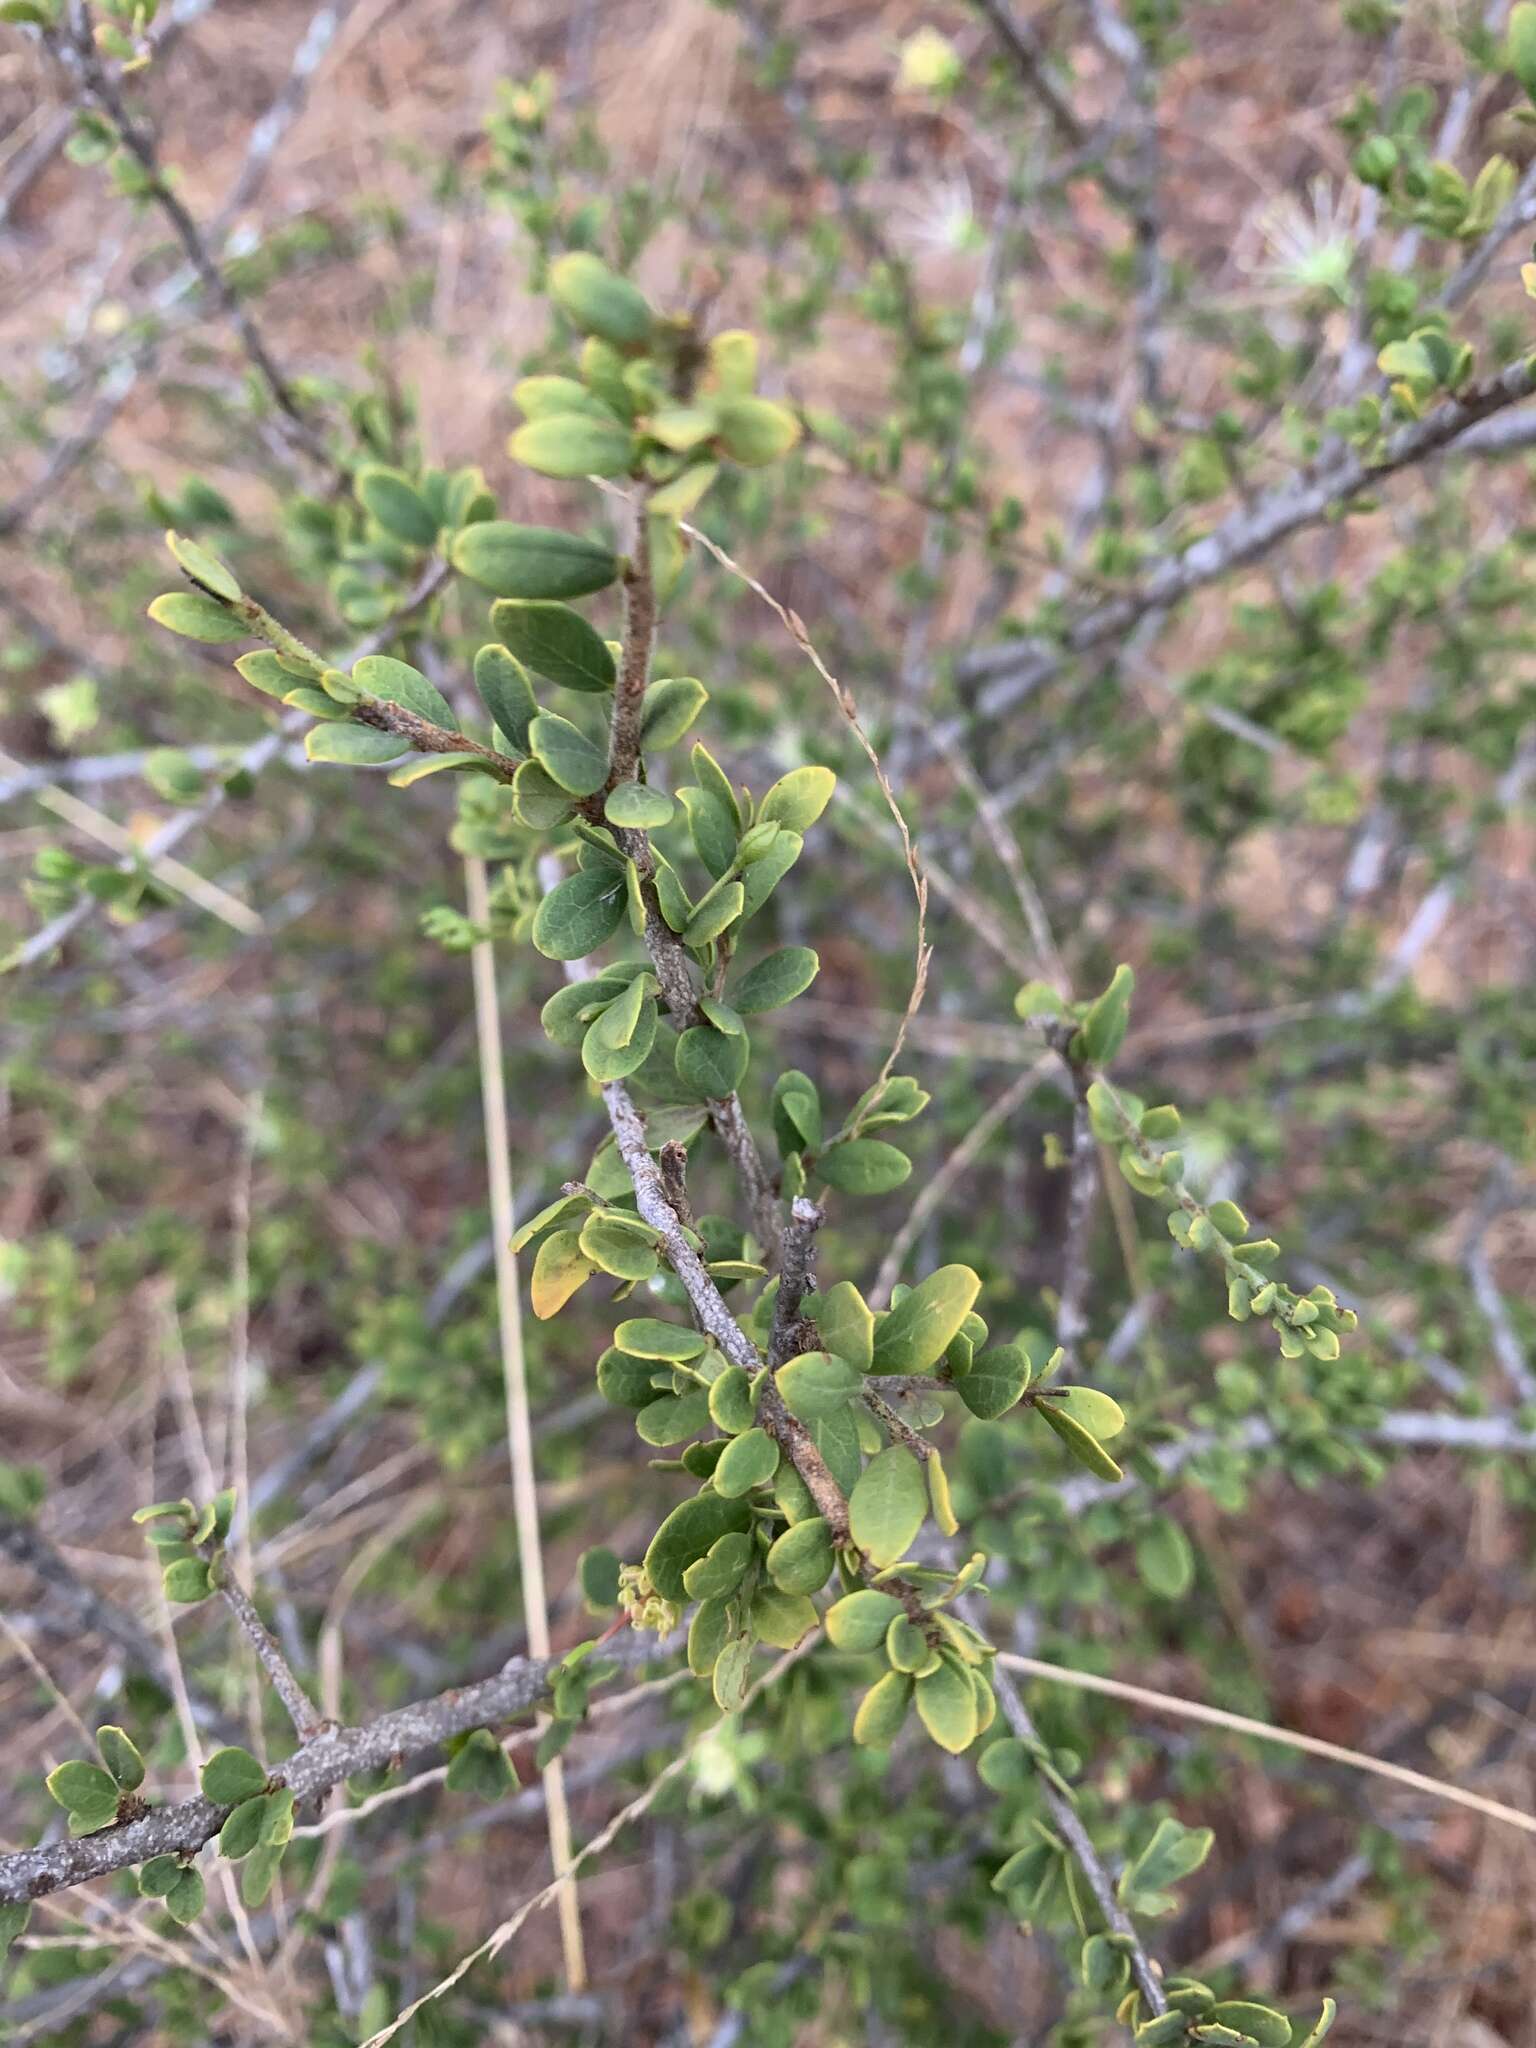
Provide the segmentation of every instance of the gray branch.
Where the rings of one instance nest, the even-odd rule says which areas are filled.
[[[562,1659],[514,1660],[491,1678],[391,1711],[362,1726],[340,1728],[321,1734],[272,1771],[271,1783],[290,1787],[300,1799],[327,1792],[353,1775],[390,1767],[476,1728],[498,1726],[544,1705],[551,1675]],[[199,1796],[153,1810],[141,1819],[75,1840],[59,1841],[0,1858],[0,1905],[25,1901],[107,1875],[165,1853],[191,1857],[218,1833],[232,1808]],[[655,1656],[655,1644],[638,1637],[612,1647],[610,1654],[643,1662]]]
[[[1536,359],[1524,359],[1390,435],[1374,460],[1347,449],[1324,462],[1312,475],[1284,484],[1252,506],[1236,510],[1178,557],[1164,560],[1137,588],[1093,607],[1068,627],[1060,644],[1024,639],[975,652],[961,666],[965,682],[983,685],[975,699],[978,716],[997,717],[1060,671],[1071,659],[1119,640],[1148,613],[1168,608],[1199,589],[1260,558],[1300,530],[1322,522],[1354,498],[1388,478],[1456,445],[1471,430],[1536,394]]]

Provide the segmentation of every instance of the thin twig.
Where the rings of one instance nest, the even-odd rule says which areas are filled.
[[[981,1114],[924,1185],[887,1250],[868,1297],[876,1309],[888,1305],[890,1293],[900,1275],[902,1264],[926,1223],[995,1134],[1038,1089],[1057,1061],[1054,1052],[1036,1058]]]
[[[265,1626],[251,1598],[225,1559],[220,1559],[215,1575],[217,1590],[239,1624],[269,1680],[287,1712],[302,1743],[312,1742],[326,1724],[292,1671],[278,1643]]]
[[[1168,2010],[1160,1977],[1122,1905],[1072,1801],[1046,1779],[1039,1780],[1042,1799],[1085,1878],[1109,1930],[1120,1938],[1142,1996],[1153,2016]],[[1001,1651],[993,1663],[992,1682],[1002,1715],[1016,1736],[1033,1749],[1041,1745],[1038,1730],[1007,1669],[1021,1661]],[[962,1597],[955,1609],[974,1626],[979,1626],[981,1618],[974,1599]]]
[[[85,89],[111,124],[122,146],[141,168],[150,194],[172,227],[209,298],[229,320],[249,361],[287,422],[296,442],[317,466],[334,477],[338,468],[284,373],[279,369],[250,313],[235,293],[194,219],[166,177],[153,136],[130,114],[118,85],[96,45],[89,7],[82,4],[67,40],[58,46],[68,51]]]
[[[899,836],[917,907],[916,939],[912,988],[892,1046],[870,1092],[871,1106],[896,1065],[910,1024],[923,1002],[932,952],[927,936],[928,881],[910,830],[880,757],[863,725],[852,692],[832,674],[812,642],[803,621],[707,534],[680,520],[680,528],[759,598],[778,618],[829,690],[868,760]]]
[[[171,851],[216,814],[228,798],[230,782],[259,775],[310,722],[306,713],[294,710],[239,755],[228,776],[209,791],[199,804],[173,817],[138,850],[133,860],[121,863],[126,868],[142,861],[147,865]],[[98,906],[98,898],[85,896],[0,959],[0,973],[19,970],[49,956],[84,923]],[[436,594],[450,573],[445,561],[431,563],[399,607],[347,654],[339,658],[337,666],[348,667],[387,644],[402,624]]]

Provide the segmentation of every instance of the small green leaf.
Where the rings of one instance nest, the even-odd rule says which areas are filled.
[[[825,1618],[828,1638],[835,1647],[848,1651],[871,1651],[884,1642],[892,1621],[903,1613],[901,1603],[893,1596],[875,1589],[863,1589],[844,1596],[829,1609]]]
[[[741,882],[727,877],[711,888],[695,907],[681,935],[684,944],[696,950],[713,942],[741,916],[744,903],[744,890]]]
[[[365,465],[356,472],[354,483],[357,497],[371,517],[390,536],[418,548],[431,548],[437,540],[439,523],[426,501],[407,476],[398,470],[379,465]]]
[[[681,1325],[654,1318],[640,1317],[621,1322],[615,1333],[615,1342],[619,1349],[635,1357],[671,1363],[684,1363],[701,1356],[708,1347],[707,1339],[699,1332]]]
[[[699,1010],[714,1027],[729,1036],[741,1036],[746,1032],[741,1017],[729,1006],[704,993],[697,998]]]
[[[395,761],[410,750],[408,740],[358,724],[344,723],[326,723],[312,728],[305,738],[305,754],[311,761],[356,766],[373,766]]]
[[[219,559],[196,543],[168,530],[165,539],[169,550],[187,574],[214,596],[230,603],[238,603],[243,593],[233,573]]]
[[[737,829],[731,814],[723,802],[713,793],[693,785],[683,785],[675,792],[688,818],[690,836],[696,852],[711,876],[717,880],[726,878],[736,860]]]
[[[775,827],[772,842],[746,869],[743,879],[745,898],[743,917],[748,920],[761,909],[778,883],[794,864],[803,849],[803,836],[781,827]]]
[[[750,1629],[757,1638],[773,1647],[785,1650],[793,1649],[819,1622],[816,1610],[807,1594],[794,1592],[774,1584],[759,1584],[752,1596],[750,1611]]]
[[[819,956],[809,947],[792,946],[778,950],[754,964],[735,984],[730,993],[731,1004],[740,1014],[749,1015],[772,1011],[792,1001],[810,986],[819,971]]]
[[[739,1367],[730,1365],[712,1382],[709,1392],[710,1413],[717,1426],[728,1434],[737,1435],[753,1427],[755,1399],[751,1377]]]
[[[1320,2048],[1320,2044],[1331,2031],[1338,2009],[1334,2000],[1326,1996],[1322,2002],[1322,2008],[1318,2022],[1297,2048]]]
[[[808,1594],[819,1590],[831,1575],[835,1559],[828,1525],[823,1517],[816,1516],[799,1521],[777,1538],[768,1551],[766,1561],[767,1570],[780,1590],[794,1594]]]
[[[1067,1007],[1058,991],[1048,983],[1036,980],[1026,983],[1017,993],[1014,1000],[1015,1015],[1025,1021],[1041,1016],[1061,1016]]]
[[[492,642],[479,649],[474,659],[473,670],[476,689],[496,726],[511,746],[518,751],[526,753],[528,728],[538,709],[526,668],[504,647]]]
[[[162,1854],[151,1858],[139,1868],[137,1875],[138,1888],[141,1896],[164,1899],[179,1878],[183,1867],[178,1856],[173,1854]]]
[[[694,404],[660,407],[646,417],[645,426],[648,437],[674,452],[688,453],[712,437],[717,424],[716,413],[711,406]]]
[[[576,413],[563,413],[529,421],[512,435],[508,447],[513,458],[541,474],[558,479],[575,479],[588,476],[613,477],[627,473],[635,459],[637,443],[629,427],[617,421]]]
[[[100,1766],[80,1760],[70,1760],[58,1766],[46,1776],[45,1782],[48,1793],[59,1805],[69,1811],[84,1810],[101,1801],[107,1801],[115,1813],[118,1796],[118,1788],[109,1772]]]
[[[780,1394],[791,1414],[806,1422],[816,1421],[846,1409],[862,1387],[861,1373],[854,1366],[825,1352],[809,1352],[795,1357],[777,1371],[776,1381]]]
[[[856,1715],[853,1728],[854,1741],[861,1746],[886,1747],[895,1739],[904,1720],[913,1695],[913,1681],[903,1674],[888,1670],[864,1696]]]
[[[451,1745],[451,1755],[445,1782],[449,1792],[465,1794],[481,1800],[496,1800],[517,1783],[516,1774],[501,1744],[489,1729],[479,1728],[470,1731]]]
[[[733,1438],[720,1457],[713,1474],[713,1483],[717,1491],[729,1498],[747,1494],[754,1486],[769,1482],[778,1468],[779,1447],[761,1427],[751,1427]]]
[[[453,566],[499,597],[562,600],[588,595],[605,588],[617,578],[619,563],[607,547],[562,530],[497,521],[482,521],[460,529],[449,550]]]
[[[538,763],[527,759],[516,770],[513,785],[514,806],[519,822],[533,830],[546,831],[569,820],[574,812],[574,800],[553,781]]]
[[[1166,1888],[1193,1874],[1207,1859],[1215,1836],[1210,1828],[1190,1829],[1173,1817],[1166,1816],[1158,1820],[1152,1836],[1123,1872],[1116,1892],[1128,1909],[1157,1916],[1174,1910],[1178,1902]]]
[[[675,1057],[676,1072],[686,1086],[704,1097],[719,1100],[731,1096],[745,1073],[749,1059],[749,1047],[745,1035],[727,1035],[710,1026],[695,1026],[682,1033],[677,1042]]]
[[[255,1909],[264,1903],[274,1884],[284,1852],[284,1845],[260,1843],[245,1860],[240,1886],[242,1902],[249,1908]]]
[[[922,1524],[928,1507],[924,1476],[918,1460],[902,1446],[894,1445],[880,1452],[863,1471],[853,1489],[849,1504],[851,1538],[882,1569],[901,1559]]]
[[[1005,1737],[989,1746],[980,1756],[977,1766],[978,1774],[988,1788],[1001,1794],[1023,1791],[1034,1781],[1034,1763],[1024,1743],[1013,1737]]]
[[[712,1684],[714,1698],[723,1713],[737,1712],[745,1702],[750,1686],[750,1668],[754,1645],[752,1639],[746,1636],[735,1636],[728,1640],[717,1654],[713,1667]]]
[[[603,1545],[584,1551],[578,1561],[578,1578],[583,1598],[590,1611],[603,1612],[616,1606],[618,1601],[620,1561],[612,1550]]]
[[[669,483],[653,493],[648,502],[649,509],[654,518],[676,520],[688,519],[712,486],[719,473],[719,463],[707,461],[692,464]]]
[[[177,1604],[194,1604],[206,1598],[212,1591],[212,1582],[209,1567],[201,1558],[193,1557],[177,1560],[166,1567],[162,1575],[163,1590],[167,1599]]]
[[[728,398],[747,396],[754,392],[758,374],[759,350],[756,336],[746,330],[723,330],[711,338],[707,346],[707,387]]]
[[[97,1729],[96,1734],[98,1749],[104,1764],[118,1788],[128,1791],[136,1790],[144,1781],[145,1768],[142,1756],[134,1743],[120,1726],[110,1724]]]
[[[757,823],[774,822],[802,835],[820,818],[835,790],[837,777],[832,771],[822,766],[805,766],[791,771],[774,783],[765,794],[757,812]]]
[[[203,1795],[218,1804],[235,1804],[248,1799],[265,1790],[269,1775],[256,1757],[241,1747],[231,1746],[214,1751],[202,1767],[200,1782]]]
[[[718,1539],[704,1557],[695,1561],[684,1573],[685,1590],[689,1598],[703,1600],[719,1599],[732,1593],[742,1581],[757,1550],[750,1535],[735,1531]]]
[[[937,1654],[931,1647],[923,1630],[905,1614],[898,1614],[891,1622],[885,1638],[885,1648],[888,1661],[894,1670],[911,1675],[919,1674],[937,1665]]]
[[[1048,1396],[1049,1404],[1059,1411],[1063,1411],[1101,1442],[1119,1435],[1125,1428],[1125,1415],[1119,1404],[1111,1397],[1096,1389],[1078,1384],[1053,1388]]]
[[[959,1524],[953,1508],[947,1477],[939,1450],[932,1448],[924,1463],[933,1517],[936,1525],[944,1536],[951,1537],[958,1533]]]
[[[701,1602],[689,1627],[686,1652],[689,1670],[696,1676],[705,1677],[711,1673],[733,1630],[732,1607],[725,1597],[701,1597]],[[690,1572],[700,1570],[702,1560],[689,1568]]]
[[[643,345],[650,335],[654,315],[642,293],[592,253],[577,251],[560,256],[550,267],[548,282],[550,294],[582,333],[597,337],[622,350]]]
[[[241,1860],[255,1848],[261,1837],[267,1802],[265,1792],[259,1792],[235,1805],[223,1824],[218,1837],[219,1853],[230,1860]]]
[[[856,1195],[876,1195],[891,1191],[905,1182],[911,1173],[911,1159],[886,1141],[871,1139],[852,1139],[835,1144],[818,1156],[815,1171],[827,1184],[840,1192]]]
[[[586,1204],[585,1197],[578,1194],[562,1194],[523,1223],[511,1239],[510,1248],[515,1253],[521,1252],[538,1235],[566,1217],[581,1210]]]
[[[1123,963],[1117,967],[1109,986],[1090,1007],[1073,1041],[1074,1049],[1080,1050],[1083,1057],[1097,1064],[1109,1062],[1119,1050],[1127,1031],[1135,977],[1131,968]]]
[[[976,1693],[965,1668],[950,1661],[946,1654],[936,1670],[916,1680],[915,1697],[919,1717],[930,1736],[940,1747],[953,1754],[962,1754],[976,1737],[978,1718]]]
[[[1032,1376],[1031,1360],[1023,1346],[1014,1344],[988,1348],[975,1357],[968,1371],[955,1382],[962,1400],[973,1414],[982,1419],[996,1419],[1013,1407],[1026,1391]]]
[[[553,1043],[571,1048],[579,1046],[596,1015],[628,987],[627,980],[611,974],[566,984],[546,1002],[541,1012],[541,1024]],[[569,1203],[578,1198],[560,1197],[561,1203]],[[540,1212],[541,1218],[549,1212]]]
[[[609,1215],[595,1214],[587,1219],[580,1229],[579,1240],[582,1253],[603,1271],[621,1280],[638,1283],[650,1279],[659,1268],[658,1256],[645,1227],[637,1232],[622,1221]],[[641,1036],[626,1051],[625,1057],[633,1054],[639,1064],[649,1046],[650,1036]]]
[[[290,672],[283,668],[275,652],[269,649],[260,649],[245,654],[235,660],[234,667],[244,680],[264,694],[280,700],[293,688],[294,679]]]
[[[614,658],[606,642],[579,613],[556,601],[500,600],[491,607],[492,627],[513,655],[530,670],[557,685],[580,692],[603,694],[613,689],[616,677]]]
[[[352,669],[352,681],[369,696],[401,706],[433,724],[454,732],[459,731],[458,721],[450,705],[439,689],[418,668],[392,657],[374,655],[360,658]]]
[[[637,1410],[646,1406],[654,1397],[656,1389],[653,1383],[656,1368],[651,1361],[630,1357],[615,1347],[609,1347],[599,1358],[596,1369],[597,1386],[604,1399],[616,1406]]]
[[[533,718],[528,726],[527,741],[530,752],[559,787],[576,796],[589,796],[602,787],[607,775],[606,753],[573,723],[556,714],[542,713]]]
[[[699,1434],[709,1424],[707,1390],[699,1386],[682,1395],[667,1393],[650,1402],[636,1417],[636,1430],[643,1441],[660,1448],[683,1442]]]
[[[290,1787],[281,1784],[267,1795],[261,1829],[261,1840],[265,1843],[281,1845],[290,1840],[293,1832],[296,1795]]]
[[[207,644],[222,644],[255,637],[251,628],[213,598],[198,592],[176,592],[157,597],[148,607],[148,616],[158,624],[179,635]]]
[[[818,1451],[840,1489],[845,1493],[850,1492],[859,1477],[861,1453],[859,1426],[853,1409],[849,1407],[816,1418],[805,1425]]]
[[[1192,1547],[1184,1528],[1170,1517],[1158,1516],[1137,1536],[1135,1558],[1139,1575],[1150,1590],[1162,1599],[1179,1600],[1187,1594],[1193,1582],[1195,1563]]]
[[[952,1265],[939,1269],[907,1293],[876,1326],[873,1347],[874,1368],[877,1372],[915,1373],[928,1371],[941,1357],[970,1314],[980,1288],[980,1277],[968,1266]]]
[[[661,678],[647,687],[642,700],[640,744],[644,751],[660,750],[679,741],[695,721],[708,700],[708,693],[703,684],[692,677]]]
[[[1097,1438],[1053,1401],[1041,1400],[1035,1404],[1035,1409],[1062,1441],[1075,1460],[1096,1476],[1115,1483],[1124,1477],[1122,1470],[1102,1447]]]
[[[604,813],[609,822],[624,828],[651,830],[660,829],[672,821],[676,808],[673,799],[663,791],[634,781],[619,783],[605,798]]]
[[[871,1371],[873,1364],[874,1315],[858,1288],[851,1282],[843,1280],[815,1299],[814,1319],[824,1346],[834,1357],[845,1361],[859,1373]]]
[[[613,406],[579,379],[556,374],[545,374],[521,378],[512,389],[514,402],[529,420],[574,413],[611,422],[618,416]]]
[[[69,1810],[68,1831],[72,1838],[83,1837],[114,1825],[117,1821],[119,1796],[115,1789],[108,1794],[96,1794],[83,1799]]]
[[[801,431],[798,419],[787,407],[756,396],[723,399],[718,406],[718,444],[731,459],[745,466],[760,466],[780,458],[796,445]]]
[[[581,870],[561,881],[542,901],[533,921],[532,937],[535,947],[547,957],[558,960],[579,959],[610,938],[623,921],[627,902],[624,871],[605,865]]]
[[[1536,5],[1529,0],[1521,0],[1510,13],[1507,37],[1508,66],[1529,98],[1536,104]]]
[[[407,788],[435,774],[446,772],[470,772],[490,775],[495,773],[494,766],[482,756],[468,752],[454,752],[415,757],[392,771],[387,779],[391,787]]]
[[[724,1498],[711,1488],[682,1503],[668,1515],[657,1530],[645,1555],[644,1568],[657,1592],[666,1600],[681,1602],[687,1597],[682,1575],[688,1566],[708,1553],[721,1536],[746,1529],[752,1517],[744,1501]]]
[[[286,707],[302,711],[308,715],[323,720],[342,722],[349,721],[349,713],[322,690],[299,685],[291,690],[281,700]]]
[[[164,1896],[164,1904],[171,1917],[184,1927],[190,1925],[203,1910],[206,1899],[204,1880],[196,1869],[189,1866],[180,1870],[176,1879]]]
[[[1258,2048],[1288,2048],[1292,2040],[1293,2030],[1286,2016],[1270,2008],[1248,2001],[1234,2000],[1219,2002],[1202,2015],[1202,2020],[1232,2029],[1234,2033],[1258,2044]]]

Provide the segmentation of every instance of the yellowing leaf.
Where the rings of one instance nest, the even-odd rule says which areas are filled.
[[[581,1250],[579,1232],[569,1229],[552,1232],[539,1246],[530,1283],[530,1299],[534,1314],[540,1319],[552,1318],[597,1268]]]

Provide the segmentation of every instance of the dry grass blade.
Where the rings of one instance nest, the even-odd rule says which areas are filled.
[[[508,1441],[525,1621],[530,1652],[539,1659],[550,1656],[550,1635],[516,1258],[510,1244],[516,1226],[504,1078],[504,1065],[493,943],[487,938],[472,948],[472,969],[482,1103],[491,1207],[501,1356],[505,1393]],[[553,1869],[559,1881],[573,1868],[570,1820],[561,1761],[557,1756],[544,1769],[547,1824]],[[566,1981],[571,1992],[583,1990],[587,1980],[578,1891],[573,1880],[559,1884],[559,1908]],[[481,930],[490,927],[489,893],[484,862],[473,857],[465,862],[468,915]]]
[[[475,1949],[464,1956],[451,1972],[362,2044],[362,2048],[383,2048],[414,2016],[458,1984],[476,1963],[501,1951],[533,1914],[559,1894],[563,1883],[557,1879],[530,1898]],[[604,1851],[623,1830],[644,1815],[665,1787],[689,1767],[699,1745],[713,1730],[712,1722],[668,1763],[637,1798],[619,1811],[577,1854],[572,1863],[572,1871]],[[750,1688],[740,1712],[821,1640],[820,1631],[813,1631],[793,1650],[786,1653]]]
[[[998,1662],[1024,1675],[1099,1694],[1255,1739],[1295,1749],[1416,1790],[1440,1801],[1456,1805],[1536,1836],[1536,1816],[1409,1768],[1334,1743],[1231,1712],[1130,1683],[1056,1665],[1012,1652],[1001,1652]]]

